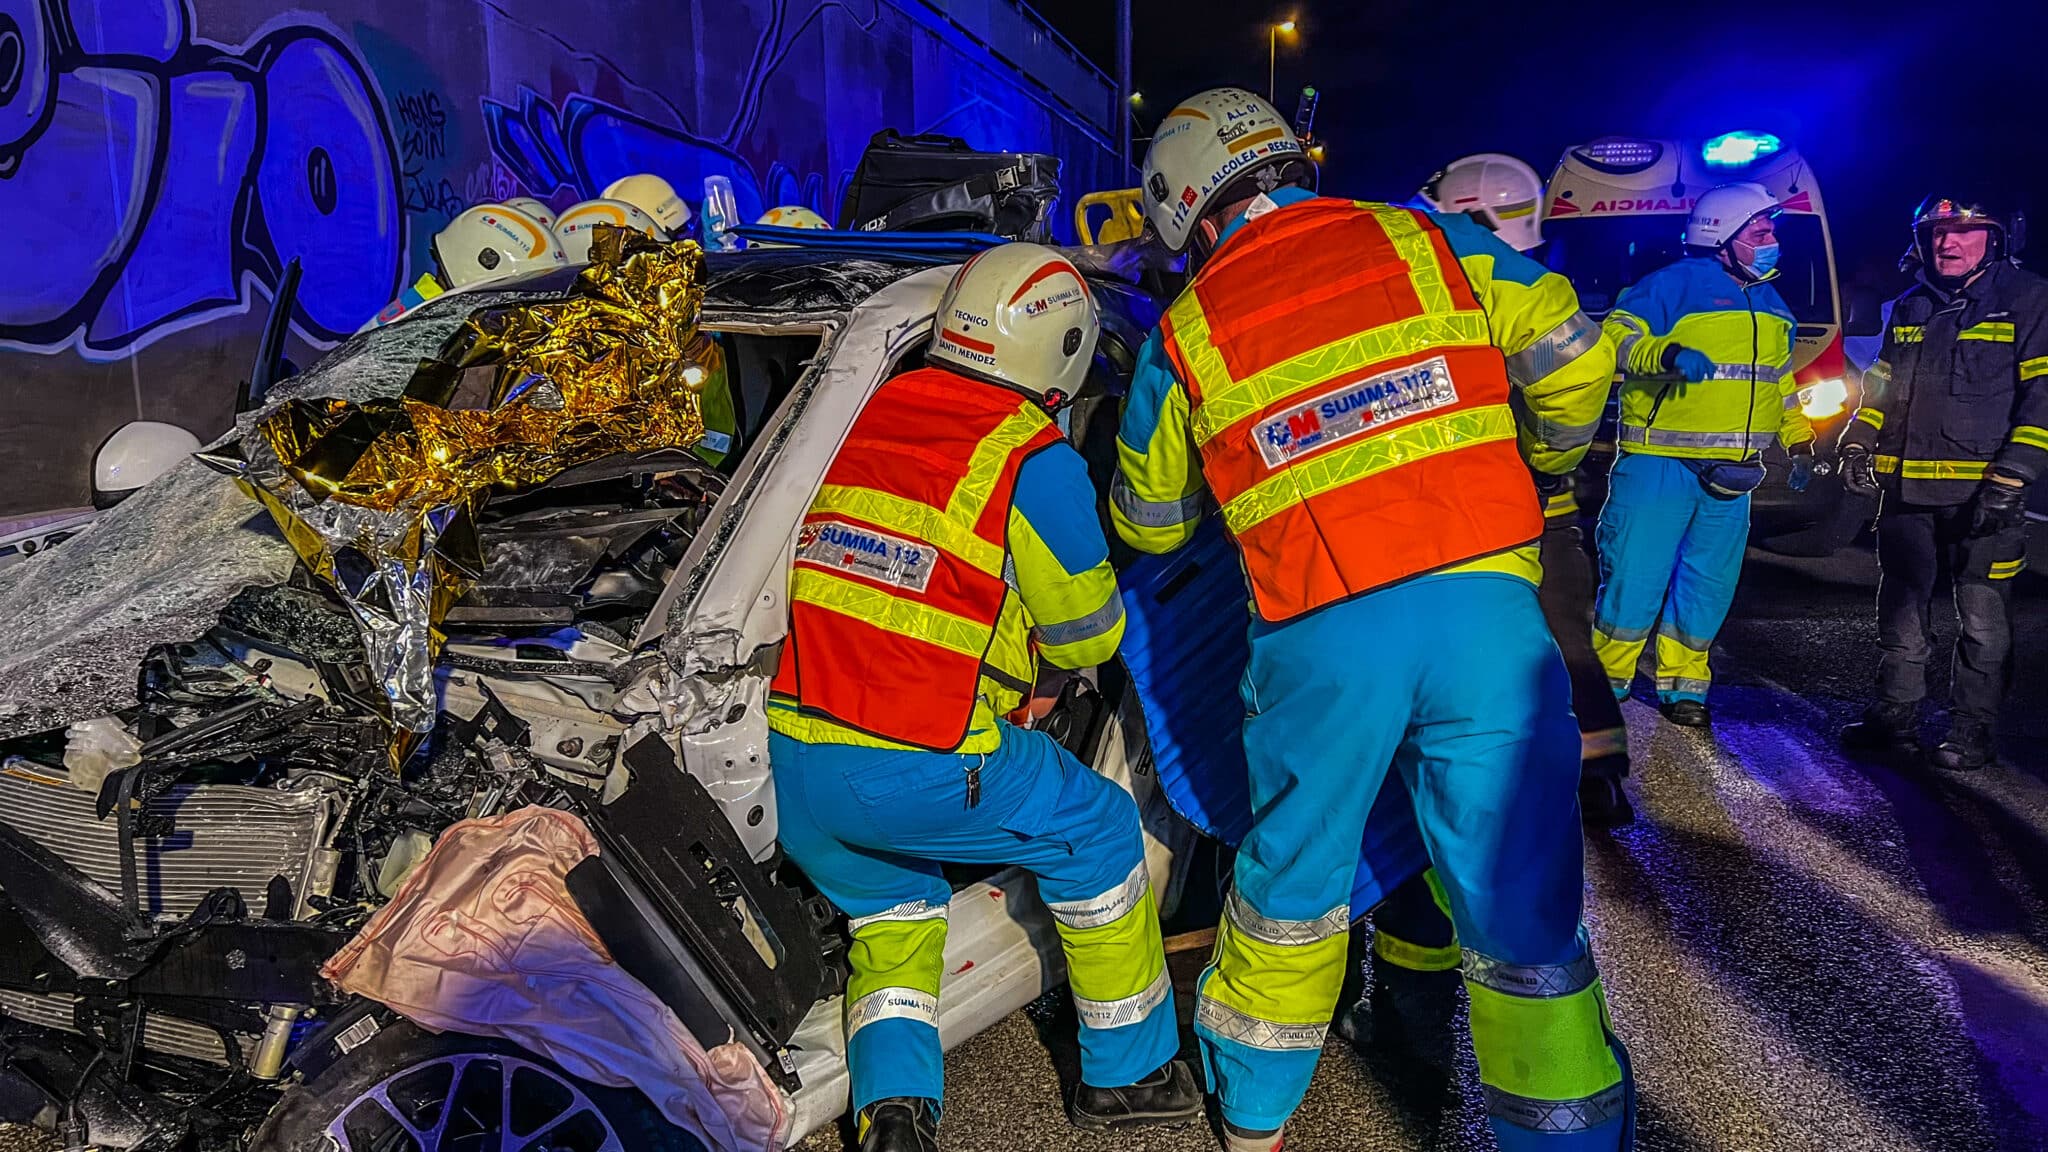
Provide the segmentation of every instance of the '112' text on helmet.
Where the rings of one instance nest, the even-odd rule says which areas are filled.
[[[1186,251],[1205,217],[1215,210],[1285,184],[1307,186],[1313,182],[1313,170],[1288,122],[1266,100],[1239,88],[1219,88],[1195,95],[1179,104],[1162,119],[1147,151],[1142,177],[1147,219],[1171,252]],[[1215,243],[1214,230],[1222,221],[1212,221],[1200,238],[1204,247]]]
[[[653,218],[633,204],[618,200],[596,198],[573,205],[562,213],[555,226],[555,234],[570,264],[587,264],[595,227],[603,225],[631,228],[658,240],[666,238]]]
[[[450,291],[566,264],[563,250],[548,227],[527,214],[504,204],[483,204],[466,209],[435,237],[431,247],[443,282]]]
[[[1099,332],[1099,312],[1091,290],[1076,267],[1053,249],[1029,243],[1011,243],[992,248],[970,259],[955,276],[941,297],[935,320],[937,331],[927,360],[1027,394],[1051,412],[1073,398],[1086,378]]]
[[[1701,194],[1692,208],[1683,238],[1685,245],[1716,250],[1731,240],[1751,221],[1761,215],[1776,215],[1780,210],[1775,198],[1763,185],[1751,182],[1737,182],[1717,186]]]

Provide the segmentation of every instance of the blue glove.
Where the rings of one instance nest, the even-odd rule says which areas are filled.
[[[1688,382],[1699,382],[1708,379],[1714,373],[1714,361],[1704,353],[1690,348],[1680,348],[1675,357],[1675,366]]]
[[[1808,487],[1815,472],[1815,457],[1810,453],[1795,454],[1791,458],[1791,468],[1788,480],[1789,487],[1795,492],[1804,492]]]

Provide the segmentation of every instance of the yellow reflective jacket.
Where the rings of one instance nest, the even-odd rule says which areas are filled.
[[[1617,345],[1622,372],[1620,447],[1621,451],[1703,459],[1743,460],[1759,454],[1776,439],[1788,447],[1813,440],[1814,433],[1800,406],[1790,363],[1795,318],[1769,280],[1743,285],[1714,258],[1687,258],[1657,271],[1623,291],[1603,327]],[[1691,383],[1678,374],[1674,360],[1681,349],[1697,350],[1715,363],[1711,378]]]

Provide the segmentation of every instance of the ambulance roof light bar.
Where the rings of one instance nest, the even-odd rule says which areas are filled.
[[[1655,165],[1662,155],[1664,146],[1654,141],[1623,137],[1605,137],[1573,149],[1571,154],[1581,162],[1599,171],[1614,174],[1625,174],[1641,171]]]
[[[1709,167],[1724,168],[1735,168],[1747,166],[1765,157],[1778,153],[1782,147],[1781,139],[1773,134],[1760,132],[1734,131],[1713,138],[1702,144],[1702,159]]]

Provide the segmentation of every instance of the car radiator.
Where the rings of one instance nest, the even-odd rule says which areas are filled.
[[[208,891],[224,886],[238,889],[255,914],[261,914],[272,879],[282,875],[290,885],[294,917],[304,915],[318,868],[318,854],[343,801],[337,793],[317,788],[291,792],[231,785],[178,786],[151,800],[150,812],[171,819],[170,835],[139,842],[138,877],[141,899],[152,916],[179,918],[191,912]],[[94,794],[71,787],[61,771],[14,758],[0,768],[0,821],[20,831],[113,892],[121,890],[117,823],[96,817]],[[230,1063],[223,1035],[208,1026],[153,1012],[144,1026],[143,1046],[149,1050],[217,1064]],[[0,989],[0,1014],[27,1023],[74,1032],[74,996]],[[253,1049],[254,1037],[237,1037],[244,1059]]]
[[[205,1025],[160,1013],[150,1013],[142,1027],[142,1045],[146,1050],[219,1065],[230,1064],[225,1043],[231,1038],[239,1049],[240,1062],[246,1062],[254,1053],[258,1040],[254,1035],[232,1035],[228,1037]],[[0,989],[0,1015],[28,1024],[75,1033],[74,1011],[78,998],[66,993],[33,993]]]
[[[338,794],[317,788],[291,792],[234,785],[178,785],[150,801],[150,813],[170,819],[170,834],[138,842],[137,874],[143,911],[150,916],[181,918],[193,911],[207,892],[220,887],[238,888],[253,914],[262,914],[270,881],[281,875],[290,885],[293,918],[306,914],[323,839],[342,802]],[[122,886],[117,822],[96,817],[94,794],[70,786],[61,771],[15,758],[0,767],[0,819],[117,894]]]

